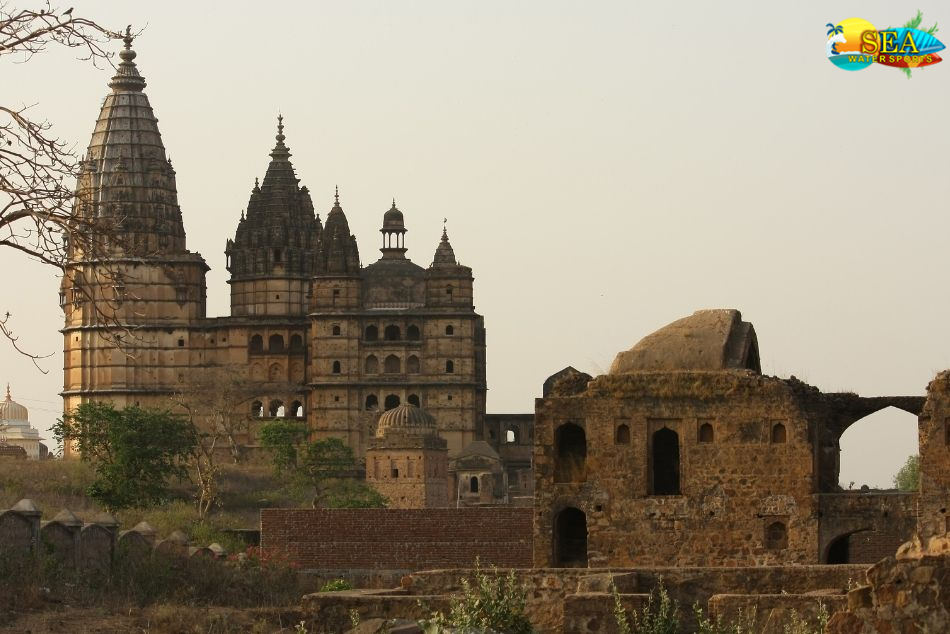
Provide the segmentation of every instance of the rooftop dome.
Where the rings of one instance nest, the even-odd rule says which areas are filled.
[[[743,369],[761,372],[756,334],[751,323],[742,321],[741,313],[734,309],[698,310],[690,316],[673,322],[642,339],[632,348],[617,355],[610,369],[609,374],[625,374],[639,372],[689,371],[709,371]]]
[[[0,402],[0,420],[5,421],[28,421],[28,412],[27,408],[13,401],[11,397],[10,388],[8,383],[7,388],[6,397],[4,401]]]
[[[382,231],[393,231],[404,230],[404,214],[396,207],[395,200],[393,200],[393,205],[389,210],[385,212]]]
[[[419,407],[406,403],[384,412],[379,419],[376,437],[384,437],[388,429],[392,429],[417,434],[436,434],[436,422],[433,416]]]

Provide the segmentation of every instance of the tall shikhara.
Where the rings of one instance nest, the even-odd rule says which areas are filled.
[[[62,282],[60,302],[65,314],[64,341],[64,395],[66,411],[87,400],[113,401],[121,406],[136,403],[165,405],[189,359],[186,353],[189,326],[205,316],[205,273],[209,269],[200,255],[187,251],[181,211],[178,203],[174,169],[166,154],[150,103],[143,90],[146,84],[135,64],[131,37],[127,35],[117,71],[109,84],[111,91],[104,100],[80,173],[75,204],[79,216],[98,219],[100,225],[109,227],[94,247],[69,244],[69,260]]]

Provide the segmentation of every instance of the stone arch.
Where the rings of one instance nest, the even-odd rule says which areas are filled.
[[[263,353],[263,337],[258,334],[252,336],[249,342],[249,352],[254,353]]]
[[[364,334],[364,340],[369,341],[378,341],[378,327],[374,325],[370,325],[365,328]]]
[[[788,546],[788,532],[786,523],[782,521],[772,521],[766,525],[765,529],[764,540],[765,548],[769,550],[785,550]]]
[[[451,360],[446,360],[445,365],[445,372],[448,373],[454,373],[454,362]]]
[[[415,394],[410,394],[407,399],[408,403],[417,407],[421,407],[419,395]]]
[[[399,406],[401,401],[400,397],[395,394],[390,394],[386,396],[384,403],[385,410],[389,410]]]
[[[274,353],[280,353],[284,351],[284,339],[282,335],[278,334],[274,334],[269,337],[268,344],[268,348],[269,352]]]
[[[369,355],[366,359],[364,363],[364,373],[369,374],[378,374],[379,370],[379,363],[378,358],[374,355]]]
[[[555,516],[553,542],[553,562],[555,567],[570,568],[574,567],[581,568],[587,567],[587,537],[588,539],[586,516],[584,512],[574,507],[566,507]]]
[[[837,480],[840,487],[847,490],[853,481],[855,489],[867,484],[873,488],[888,488],[893,485],[890,477],[898,472],[910,455],[919,455],[919,428],[917,416],[894,407],[886,407],[860,419],[847,428],[838,439],[839,457],[839,471]],[[886,474],[886,480],[875,479],[875,474]]]
[[[332,363],[331,372],[334,374],[340,374],[342,371],[342,366],[340,361],[335,359]]]
[[[469,492],[474,493],[478,493],[480,485],[479,484],[479,478],[476,476],[471,476],[469,480]]]
[[[517,425],[512,425],[507,428],[506,433],[506,442],[510,444],[514,444],[520,442],[520,431]]]
[[[398,325],[392,324],[387,325],[384,331],[384,340],[389,341],[397,341],[401,339],[401,330]]]
[[[378,398],[375,394],[371,394],[366,397],[365,402],[365,409],[368,411],[374,411],[378,410],[379,404]]]
[[[785,425],[779,422],[773,424],[770,433],[770,442],[774,444],[785,444],[787,441],[787,431]]]
[[[401,372],[401,361],[398,356],[390,354],[386,357],[384,361],[384,373],[389,374],[397,374]]]
[[[446,325],[445,328],[445,335],[449,336],[453,336],[454,334],[454,329],[453,325]]]
[[[303,349],[303,340],[300,334],[293,334],[290,339],[289,347],[291,351],[299,351]]]
[[[700,425],[698,432],[698,441],[701,443],[712,443],[714,440],[714,431],[713,426],[709,423],[704,423]]]
[[[407,340],[412,341],[419,341],[421,337],[419,327],[412,323],[407,329],[406,336]]]
[[[630,428],[626,423],[622,423],[617,426],[615,432],[615,444],[622,444],[626,445],[630,444]]]
[[[284,405],[282,401],[278,399],[274,399],[269,402],[268,411],[270,417],[276,417],[282,415],[284,409]]]
[[[678,434],[673,430],[667,427],[663,427],[654,433],[652,438],[651,467],[652,495],[680,495],[680,451]]]
[[[296,417],[298,418],[303,416],[303,406],[301,402],[296,400],[291,403],[287,415],[292,417]]]
[[[573,423],[564,423],[555,430],[555,459],[554,482],[586,482],[586,460],[587,450],[586,435],[583,428]]]
[[[420,362],[419,358],[415,355],[410,355],[407,359],[406,363],[406,367],[407,373],[414,374],[418,374],[420,371]]]
[[[851,531],[837,537],[830,541],[823,554],[823,563],[832,565],[847,564],[851,563],[850,550],[851,536],[861,531]]]
[[[334,324],[331,328],[331,332],[332,336],[340,336],[341,334],[341,328],[339,324]]]
[[[251,416],[255,417],[259,417],[263,416],[263,403],[259,400],[255,400],[251,405]]]

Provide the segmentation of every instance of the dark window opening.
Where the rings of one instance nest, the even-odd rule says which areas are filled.
[[[584,429],[572,423],[567,423],[558,427],[555,433],[555,453],[556,457],[554,475],[554,482],[584,482],[586,478],[586,435]]]
[[[827,552],[826,563],[833,565],[850,563],[850,542],[851,534],[847,534],[837,538],[829,545]]]
[[[469,483],[469,491],[472,493],[479,493],[479,481],[477,476],[471,476]]]
[[[400,373],[401,369],[401,361],[396,355],[390,355],[385,358],[384,364],[384,372],[388,374],[396,374]]]
[[[365,404],[365,409],[368,411],[376,411],[379,405],[377,396],[371,394],[366,397]]]
[[[407,340],[412,341],[416,341],[420,340],[420,331],[418,327],[414,325],[410,325],[407,330]]]
[[[336,374],[340,374],[341,372],[341,365],[340,361],[336,360],[338,361],[333,361],[332,368],[332,373]]]
[[[628,424],[621,424],[617,426],[615,436],[615,444],[630,444],[630,430]]]
[[[451,286],[447,286],[449,287],[446,287],[446,295],[450,297],[452,296],[453,292],[453,290]]]
[[[787,548],[788,538],[786,525],[782,522],[777,521],[768,525],[765,530],[765,548],[771,550],[782,550]]]
[[[269,337],[268,343],[269,351],[273,353],[278,353],[283,352],[284,348],[284,340],[282,336],[283,335],[275,334]]]
[[[378,328],[374,325],[370,325],[365,330],[364,340],[368,341],[378,341]]]
[[[399,395],[391,394],[386,396],[384,404],[386,410],[389,410],[399,406],[401,401]]]
[[[254,401],[251,406],[251,415],[254,417],[259,417],[263,416],[263,403],[260,401]]]
[[[293,401],[288,411],[287,415],[298,418],[303,417],[303,404],[299,401]]]
[[[284,407],[282,401],[278,400],[272,400],[269,405],[268,412],[271,417],[275,417],[281,415],[283,412]]]
[[[339,325],[333,325],[332,327],[332,331],[331,331],[333,336],[337,336],[341,335],[341,329]]]
[[[387,341],[396,341],[400,340],[401,336],[401,331],[399,327],[395,325],[390,325],[385,328],[384,333],[384,339]]]
[[[392,467],[391,472],[391,477],[395,479],[399,477],[399,472],[398,468],[394,467]]]
[[[699,427],[698,439],[700,443],[712,443],[714,440],[714,431],[712,425],[709,423],[704,423]]]
[[[415,394],[410,394],[412,395],[409,395],[407,400],[409,404],[413,405],[417,407],[421,407],[420,402],[419,396]]]
[[[261,335],[253,335],[250,340],[249,347],[250,352],[255,353],[259,353],[263,352],[263,339]]]
[[[280,249],[275,249],[274,248],[273,253],[274,262],[278,264],[282,262],[282,253]]]
[[[298,334],[291,335],[290,344],[290,349],[296,351],[303,350],[303,341],[302,337]]]
[[[781,423],[777,423],[772,427],[771,434],[771,442],[777,444],[787,443],[787,435],[785,426]]]
[[[587,567],[587,532],[586,515],[577,508],[570,507],[564,509],[557,515],[554,525],[554,567],[579,568]]]
[[[451,325],[447,325],[445,328],[445,335],[450,336],[454,335],[454,327]]]
[[[678,433],[668,428],[664,427],[653,434],[652,461],[652,495],[680,495],[679,448]]]
[[[184,339],[183,338],[179,338],[177,342],[177,346],[180,347],[184,347],[185,343]]]
[[[448,373],[454,373],[454,362],[451,360],[447,360],[445,366],[445,372]]]

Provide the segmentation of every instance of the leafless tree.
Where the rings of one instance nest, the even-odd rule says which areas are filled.
[[[81,165],[73,143],[56,136],[49,121],[36,115],[35,104],[0,103],[0,246],[12,248],[34,259],[65,271],[70,250],[96,256],[102,247],[102,237],[114,233],[113,221],[79,214],[81,206],[74,189]],[[64,47],[77,50],[80,59],[97,65],[112,65],[109,42],[122,37],[121,33],[106,28],[89,19],[74,15],[72,8],[62,11],[48,3],[40,9],[20,9],[0,0],[0,62],[24,63],[51,47]],[[0,331],[16,349],[36,362],[41,357],[22,349],[11,327],[11,314],[5,311],[0,318]],[[9,92],[4,90],[4,98],[10,99]]]

